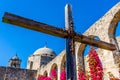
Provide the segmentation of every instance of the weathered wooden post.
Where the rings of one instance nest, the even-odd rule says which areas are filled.
[[[72,17],[72,9],[70,4],[67,4],[65,8],[65,27],[68,32],[68,37],[66,39],[66,70],[67,74],[66,77],[67,79],[65,80],[76,80],[76,62],[75,51],[74,47],[75,49],[74,44],[74,38],[73,40],[74,36],[74,29]]]

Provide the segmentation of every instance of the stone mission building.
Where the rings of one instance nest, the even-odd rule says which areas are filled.
[[[18,60],[17,56],[9,61],[9,67],[0,67],[0,80],[37,80],[37,77],[39,74],[47,76],[51,76],[50,72],[53,68],[57,70],[57,75],[58,79],[56,80],[60,80],[60,73],[62,69],[65,69],[66,65],[65,67],[66,62],[65,55],[65,50],[64,50],[57,56],[53,50],[45,46],[42,48],[40,48],[37,50],[32,54],[28,57],[28,62],[27,69],[19,69],[20,65],[19,65],[21,61]],[[117,50],[113,51],[106,50],[98,48],[97,51],[98,54],[101,61],[102,66],[103,68],[104,76],[104,80],[109,80],[109,76],[108,74],[109,72],[113,74],[115,77],[120,78],[119,72],[120,70],[120,35],[117,37],[115,36],[116,30],[118,24],[120,25],[119,23],[120,19],[120,2],[117,4],[111,9],[101,18],[92,25],[89,29],[85,31],[84,35],[88,36],[94,39],[97,37],[101,40],[110,43],[115,44]],[[75,45],[76,62],[77,72],[79,67],[84,67],[86,71],[90,71],[89,70],[87,59],[88,59],[87,55],[84,57],[82,57],[84,54],[85,49],[87,45],[79,43],[76,42]],[[15,60],[15,63],[13,59],[17,59],[18,63],[18,65]],[[14,66],[15,68],[11,67]],[[84,63],[83,61],[84,59]]]
[[[56,55],[54,51],[46,46],[44,46],[44,47],[37,50],[28,58],[28,62],[27,69],[31,69],[36,70],[41,67],[44,67],[46,65],[56,57]]]

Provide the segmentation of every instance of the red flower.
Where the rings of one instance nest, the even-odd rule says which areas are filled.
[[[57,79],[57,71],[54,69],[51,70],[51,75],[52,79]]]
[[[61,72],[60,76],[60,80],[66,80],[66,71],[63,69]]]
[[[38,78],[38,80],[53,80],[49,77],[46,77],[42,75],[39,75]]]
[[[44,80],[53,80],[49,77],[45,77],[47,78],[44,78]]]
[[[38,78],[38,80],[44,80],[45,78],[45,76],[41,75],[39,75]]]
[[[92,80],[102,80],[103,76],[103,71],[101,63],[97,53],[94,49],[90,49],[89,56],[88,54],[89,58],[89,61],[88,59],[90,68],[90,75],[92,76],[90,76]]]
[[[84,71],[82,71],[78,73],[78,80],[86,80],[87,78],[87,76],[86,76]]]

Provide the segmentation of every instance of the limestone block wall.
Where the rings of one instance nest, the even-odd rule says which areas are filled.
[[[4,67],[0,67],[0,80],[36,80],[37,71],[35,70],[22,69],[18,68]]]

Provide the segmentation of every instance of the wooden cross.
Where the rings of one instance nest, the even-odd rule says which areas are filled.
[[[65,8],[65,19],[66,17],[65,21],[66,27],[67,28],[63,29],[52,26],[39,22],[32,20],[21,17],[10,13],[6,12],[5,13],[2,20],[4,22],[16,25],[26,28],[31,29],[36,31],[41,32],[55,36],[62,37],[60,38],[65,38],[66,40],[66,66],[67,72],[66,70],[67,74],[67,80],[77,80],[76,77],[76,61],[74,51],[75,51],[74,46],[75,40],[76,42],[80,42],[86,44],[87,44],[98,47],[103,49],[112,50],[110,51],[115,50],[116,50],[116,49],[115,45],[105,42],[98,40],[92,39],[84,35],[79,34],[74,31],[74,29],[72,17],[72,12],[71,5],[67,4]]]

